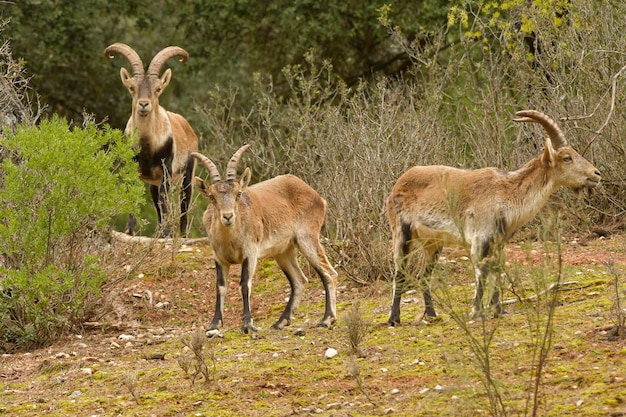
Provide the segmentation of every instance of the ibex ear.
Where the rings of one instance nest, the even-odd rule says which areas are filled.
[[[161,89],[164,90],[171,80],[171,76],[172,72],[170,68],[168,68],[163,74],[160,78],[161,85]]]
[[[132,79],[132,77],[128,71],[123,67],[121,67],[120,72],[120,77],[123,84],[128,87],[129,84],[128,84]]]
[[[199,192],[204,196],[208,198],[209,196],[208,188],[205,181],[202,179],[196,176],[194,179],[194,183]]]
[[[543,164],[550,167],[554,167],[556,160],[555,150],[550,139],[549,138],[545,140],[544,151],[544,152],[541,159],[542,159]]]
[[[248,167],[246,167],[240,178],[239,182],[242,190],[246,188],[248,185],[251,179],[251,169]]]

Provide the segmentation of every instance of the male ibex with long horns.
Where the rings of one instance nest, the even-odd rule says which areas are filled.
[[[116,52],[127,59],[131,66],[132,77],[124,66],[120,70],[120,78],[132,97],[132,112],[125,129],[125,135],[135,134],[139,141],[139,152],[136,158],[138,162],[140,177],[148,183],[160,226],[167,212],[168,207],[167,194],[172,183],[181,187],[180,206],[181,211],[180,228],[182,236],[186,236],[187,222],[187,213],[191,199],[192,190],[191,181],[193,177],[195,161],[190,154],[198,149],[198,139],[191,126],[183,116],[166,110],[159,105],[159,97],[171,80],[172,71],[168,68],[160,77],[161,69],[165,62],[174,56],[179,56],[182,62],[186,62],[189,54],[182,48],[175,46],[166,47],[156,54],[150,63],[146,75],[141,57],[129,46],[122,43],[114,43],[106,48],[105,57],[112,59]],[[125,231],[130,234],[135,234],[135,218],[131,215]],[[171,234],[167,228],[161,232],[165,236]]]
[[[423,287],[424,318],[436,316],[427,280],[443,247],[451,245],[468,246],[475,272],[476,288],[471,317],[484,315],[483,297],[488,278],[496,279],[489,305],[495,315],[503,313],[499,297],[499,276],[497,267],[503,257],[503,246],[519,228],[528,222],[543,206],[551,195],[561,187],[579,189],[597,187],[601,178],[600,172],[570,146],[556,123],[543,113],[533,110],[516,112],[516,122],[532,122],[541,124],[548,134],[543,153],[518,170],[509,172],[495,168],[466,170],[445,166],[414,166],[399,177],[387,200],[387,215],[392,231],[395,268],[393,300],[388,323],[393,326],[400,323],[400,305],[404,284],[411,259],[420,263],[419,279]]]

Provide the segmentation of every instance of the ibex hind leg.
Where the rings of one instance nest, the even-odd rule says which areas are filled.
[[[323,318],[318,324],[319,327],[331,327],[336,320],[336,279],[338,275],[336,271],[327,259],[325,252],[319,241],[318,236],[312,236],[309,235],[298,238],[298,243],[300,251],[315,270],[321,279],[325,292],[325,313]]]
[[[422,319],[428,321],[437,317],[434,307],[434,305],[430,289],[430,277],[438,261],[442,248],[441,246],[433,246],[431,249],[426,251],[427,255],[425,262],[424,270],[419,279],[419,283],[422,287],[424,306],[424,314]]]
[[[290,248],[287,253],[275,258],[277,263],[289,281],[290,287],[290,295],[286,306],[278,321],[271,327],[279,330],[291,324],[294,312],[298,307],[300,303],[303,290],[307,280],[297,261],[295,248]]]

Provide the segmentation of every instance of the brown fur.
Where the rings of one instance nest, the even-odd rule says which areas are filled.
[[[396,270],[394,278],[394,296],[388,324],[394,325],[400,323],[400,299],[411,259],[421,259],[420,278],[424,287],[425,316],[436,316],[426,278],[432,271],[442,247],[450,245],[459,245],[469,247],[476,274],[476,292],[471,316],[475,317],[483,314],[483,288],[490,273],[495,276],[502,261],[502,249],[505,242],[522,226],[530,220],[558,188],[565,187],[576,189],[596,187],[600,180],[600,172],[567,144],[558,128],[546,115],[529,113],[548,125],[563,146],[555,150],[550,139],[546,140],[543,154],[533,159],[520,169],[508,172],[495,168],[466,170],[445,166],[414,166],[399,177],[387,200],[387,214],[393,236],[393,247]],[[489,304],[494,307],[496,316],[501,313],[497,284]],[[525,119],[518,121],[535,121]]]
[[[114,53],[120,53],[129,60],[133,72],[133,76],[124,68],[120,68],[120,78],[132,97],[132,111],[125,130],[126,135],[134,134],[138,137],[140,149],[138,158],[140,178],[149,184],[160,224],[167,211],[167,189],[172,185],[181,186],[181,209],[180,228],[182,236],[186,236],[187,214],[192,192],[191,184],[195,163],[190,154],[198,150],[198,138],[187,120],[181,115],[167,111],[159,105],[159,97],[171,80],[171,69],[167,69],[159,78],[160,68],[167,59],[177,55],[181,56],[184,62],[187,58],[187,53],[179,47],[167,47],[153,57],[146,76],[140,57],[127,45],[118,43],[109,46],[104,52],[107,57],[112,58]],[[131,215],[127,228],[128,234],[134,234],[134,219]],[[169,235],[169,230],[164,230],[163,235]]]
[[[257,331],[252,323],[250,305],[251,281],[259,258],[274,258],[290,282],[291,294],[284,311],[273,327],[279,329],[291,323],[293,312],[299,304],[303,288],[307,280],[297,262],[297,250],[301,252],[321,278],[325,290],[326,304],[325,314],[319,325],[328,327],[336,320],[336,272],[327,260],[324,250],[319,241],[319,235],[326,217],[326,201],[312,188],[296,176],[282,175],[248,187],[251,171],[247,167],[239,180],[222,180],[211,161],[198,153],[192,154],[206,165],[213,179],[211,185],[196,176],[195,182],[199,192],[211,202],[204,214],[203,221],[209,241],[214,251],[217,272],[216,289],[217,297],[215,314],[208,331],[218,330],[222,325],[226,286],[230,265],[242,264],[241,290],[243,301],[242,330],[246,333]],[[248,146],[243,146],[234,158],[232,177],[236,172],[236,164],[241,154]]]

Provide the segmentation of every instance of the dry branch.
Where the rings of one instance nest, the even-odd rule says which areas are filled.
[[[522,302],[533,301],[546,294],[552,291],[562,290],[568,290],[581,289],[587,287],[588,285],[569,288],[561,288],[563,287],[573,285],[579,283],[576,281],[569,281],[565,282],[557,282],[553,283],[546,289],[538,293],[528,297],[524,298],[516,298],[503,301],[502,304],[507,305],[513,304],[518,302]]]
[[[111,236],[116,240],[126,243],[136,243],[148,245],[149,244],[159,243],[166,244],[175,242],[180,244],[189,245],[208,242],[208,238],[157,238],[142,236],[133,236],[123,233],[116,231],[111,231]]]

